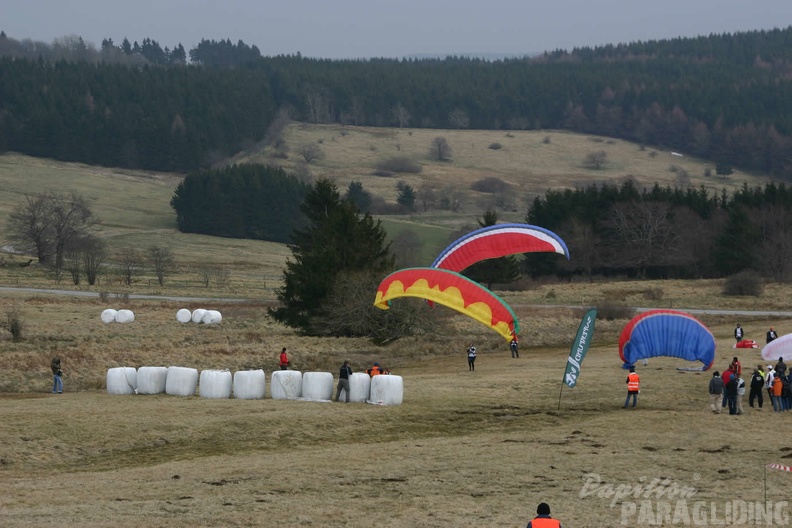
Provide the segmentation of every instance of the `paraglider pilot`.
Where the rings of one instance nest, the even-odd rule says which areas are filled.
[[[742,341],[744,337],[744,333],[743,329],[739,323],[735,326],[734,335],[736,342],[738,342]]]
[[[627,408],[631,397],[633,400],[632,407],[636,407],[637,401],[637,396],[640,391],[640,380],[639,375],[635,371],[635,367],[630,365],[630,372],[628,376],[626,381],[628,390],[627,397],[625,401],[624,408]]]
[[[514,334],[510,342],[511,357],[514,358],[519,358],[518,347],[518,343],[517,336],[515,335]]]

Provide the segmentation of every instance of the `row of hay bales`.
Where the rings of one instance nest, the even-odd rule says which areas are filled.
[[[145,366],[138,369],[126,366],[107,369],[107,394],[165,394],[177,396],[193,396],[197,394],[204,398],[227,398],[246,399],[264,399],[266,390],[266,376],[264,370],[237,371],[233,375],[227,370],[204,370],[199,373],[197,369],[176,366],[166,367],[153,367]],[[330,401],[335,394],[335,381],[332,374],[327,372],[304,372],[289,370],[272,372],[270,383],[271,398],[276,400],[295,399],[314,401]],[[375,403],[385,405],[397,405],[403,402],[403,377],[393,375],[382,375],[371,378],[367,373],[353,373],[350,378],[350,401]],[[341,400],[345,400],[346,394],[342,389]]]
[[[177,311],[176,318],[180,323],[187,323],[218,324],[222,322],[222,314],[216,310],[209,310],[201,308],[191,311],[183,308]],[[106,309],[102,312],[100,317],[103,323],[107,324],[114,323],[130,323],[135,321],[135,315],[131,310],[123,309],[119,310],[111,309]]]
[[[115,322],[116,323],[129,323],[134,322],[135,318],[134,312],[126,309],[117,310],[113,309],[106,309],[102,312],[100,317],[103,323],[108,324]]]

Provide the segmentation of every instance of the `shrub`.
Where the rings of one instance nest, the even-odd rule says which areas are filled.
[[[550,144],[551,142],[551,137],[549,136],[545,136],[543,140],[543,143],[546,144]]]
[[[418,163],[406,156],[395,156],[381,161],[377,163],[376,168],[379,171],[393,173],[410,173],[417,174],[422,171],[422,166]]]
[[[508,191],[511,187],[510,185],[499,178],[495,177],[488,177],[477,181],[472,184],[471,187],[475,191],[493,194]]]
[[[23,333],[25,325],[22,316],[21,312],[18,306],[15,306],[6,313],[6,328],[12,335],[13,342],[20,342],[23,338]]]
[[[664,295],[664,291],[660,288],[648,288],[643,291],[643,295],[644,299],[649,300],[661,300]]]
[[[108,301],[109,297],[109,292],[105,291],[100,291],[99,293],[99,297],[102,302],[105,303]]]
[[[726,278],[723,289],[723,294],[729,296],[760,296],[763,291],[763,283],[760,275],[756,272],[752,270],[744,270]]]
[[[494,142],[490,144],[488,148],[494,150],[499,150],[502,148],[502,144],[498,142]]]
[[[634,309],[625,305],[606,301],[601,303],[597,307],[598,313],[598,317],[610,321],[618,319],[629,319],[633,317],[634,313]]]

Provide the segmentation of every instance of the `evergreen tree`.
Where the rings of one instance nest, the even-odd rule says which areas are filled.
[[[268,312],[273,318],[291,327],[299,329],[309,335],[350,335],[350,329],[338,330],[319,323],[317,318],[326,315],[332,295],[342,296],[336,279],[362,272],[384,276],[393,269],[394,259],[390,252],[390,244],[386,243],[386,234],[379,221],[375,221],[368,213],[363,215],[351,201],[342,200],[335,184],[327,179],[320,179],[310,188],[300,208],[309,221],[305,230],[296,230],[293,235],[292,260],[288,261],[284,273],[284,286],[276,292],[281,306]],[[358,302],[372,302],[370,298]]]

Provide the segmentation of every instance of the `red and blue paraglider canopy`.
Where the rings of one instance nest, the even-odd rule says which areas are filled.
[[[440,268],[460,272],[475,263],[484,260],[522,253],[535,252],[542,252],[559,253],[569,258],[569,251],[563,240],[556,234],[546,229],[528,224],[521,224],[509,223],[484,227],[459,238],[442,251],[432,264],[431,268]]]
[[[619,353],[626,369],[640,360],[660,356],[670,356],[692,361],[699,361],[703,363],[702,371],[708,370],[714,361],[716,346],[714,337],[708,328],[700,321],[689,314],[673,310],[651,310],[634,317],[624,328],[619,339]]]

